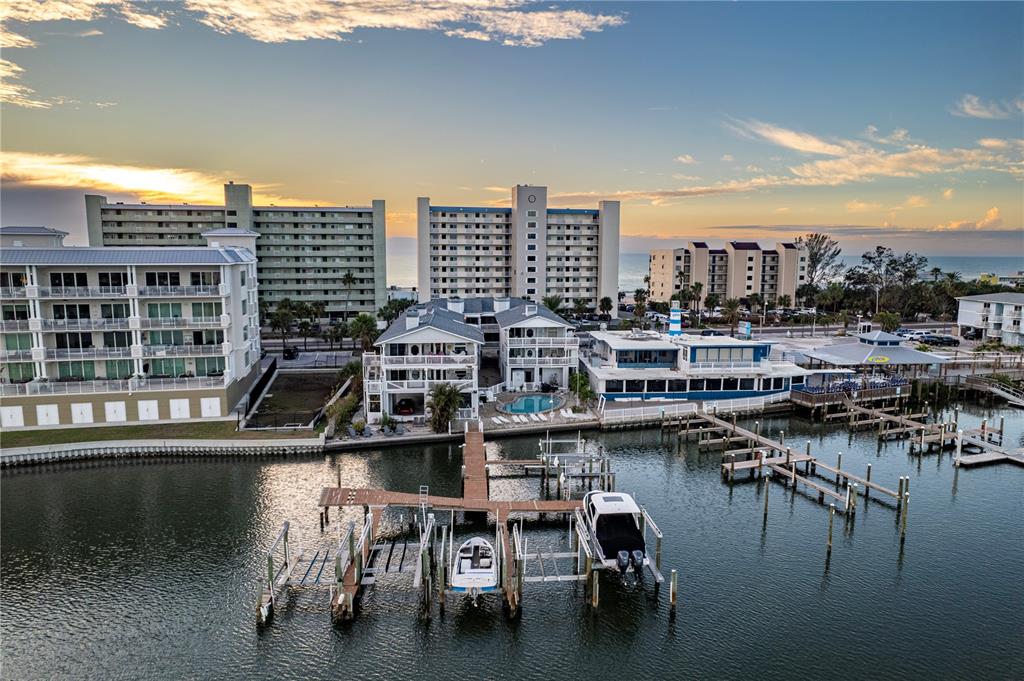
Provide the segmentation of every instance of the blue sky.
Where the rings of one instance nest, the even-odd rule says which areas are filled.
[[[84,192],[153,200],[214,200],[226,178],[250,182],[267,202],[364,204],[375,198],[387,199],[390,235],[412,235],[416,195],[442,203],[503,204],[514,183],[546,184],[559,204],[591,206],[603,197],[623,200],[624,251],[671,245],[689,239],[757,238],[769,242],[813,229],[832,230],[852,253],[881,242],[929,254],[1024,254],[1022,178],[1024,174],[1024,5],[1018,3],[796,4],[652,3],[542,4],[487,0],[471,7],[402,0],[332,3],[321,0],[194,0],[186,4],[68,2],[45,10],[19,0],[6,5],[2,128],[4,224],[48,224],[82,233]]]

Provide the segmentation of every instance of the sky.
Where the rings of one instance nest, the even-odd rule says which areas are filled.
[[[225,180],[251,183],[258,203],[360,205],[385,198],[389,236],[398,250],[410,250],[418,195],[443,205],[508,205],[512,184],[547,185],[553,206],[594,207],[601,198],[622,200],[622,251],[682,246],[688,240],[758,239],[768,244],[814,230],[837,236],[847,253],[860,253],[879,244],[930,255],[1024,255],[1024,3],[542,3],[501,0],[432,1],[195,0],[179,3],[9,0],[1,6],[0,222],[5,225],[42,224],[66,230],[84,244],[84,193],[104,193],[112,200],[221,202]]]

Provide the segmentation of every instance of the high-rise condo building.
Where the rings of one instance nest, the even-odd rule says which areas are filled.
[[[511,208],[432,205],[428,197],[418,198],[418,290],[421,303],[437,298],[516,297],[539,301],[545,296],[558,295],[570,307],[576,299],[583,299],[590,310],[598,310],[601,299],[608,297],[612,303],[610,314],[615,317],[617,307],[620,205],[618,201],[600,201],[596,209],[548,208],[548,189],[542,186],[518,185],[511,189]]]
[[[261,281],[260,295],[262,304],[272,307],[286,297],[294,302],[323,302],[326,306],[325,317],[331,319],[349,318],[363,312],[373,313],[386,304],[385,205],[384,200],[373,200],[370,206],[336,207],[253,206],[251,185],[229,183],[224,186],[224,205],[154,204],[109,203],[103,195],[85,195],[89,242],[90,246],[198,246],[203,244],[202,233],[216,229],[248,229],[257,233],[256,253]]]
[[[689,242],[685,248],[651,250],[649,262],[650,296],[651,302],[668,302],[684,286],[701,283],[702,299],[713,292],[722,298],[745,298],[755,293],[760,294],[769,305],[785,294],[795,303],[797,289],[806,282],[806,252],[792,243],[776,243],[774,249],[763,249],[755,242],[731,241],[720,249],[710,248],[706,242]]]

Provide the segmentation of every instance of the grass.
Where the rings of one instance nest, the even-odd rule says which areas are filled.
[[[235,431],[235,421],[221,421],[106,427],[74,428],[11,432],[0,433],[0,447],[41,446],[66,443],[142,439],[231,439],[244,440],[278,438],[307,438],[314,436],[308,431]]]
[[[314,413],[322,407],[339,383],[338,375],[333,372],[311,372],[302,374],[288,374],[280,373],[267,389],[268,395],[259,405],[258,411],[262,414]]]

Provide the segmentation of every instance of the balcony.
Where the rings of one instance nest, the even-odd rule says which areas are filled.
[[[229,295],[228,287],[223,284],[218,285],[184,286],[147,286],[139,288],[139,296],[151,298],[156,297],[173,297],[177,298],[184,297],[188,298],[203,297],[220,297]]]
[[[5,299],[27,298],[26,288],[24,287],[0,287],[0,298]]]
[[[137,378],[118,380],[69,381],[44,381],[36,380],[24,383],[0,383],[0,396],[18,396],[105,393],[169,390],[222,389],[226,384],[224,377],[175,378],[164,379]]]
[[[62,349],[46,348],[44,358],[47,360],[61,360],[65,361],[97,359],[128,359],[132,357],[131,347],[96,347],[94,348]]]
[[[29,320],[6,320],[4,321],[0,321],[0,331],[8,332],[13,331],[30,331]]]
[[[412,391],[419,392],[426,392],[432,385],[444,383],[449,383],[453,385],[460,391],[475,388],[475,382],[471,380],[416,380],[394,381],[389,380],[385,382],[387,391],[392,392]]]
[[[689,373],[710,373],[735,371],[770,370],[774,364],[768,360],[762,360],[760,361],[698,362],[691,362],[683,365]]]
[[[212,344],[210,345],[148,345],[142,346],[143,355],[147,357],[174,357],[197,356],[220,356],[225,354],[224,344]]]
[[[565,336],[561,337],[545,337],[523,338],[508,338],[507,343],[509,347],[578,347],[579,343],[579,339],[574,336]]]
[[[476,357],[472,355],[440,355],[394,356],[384,355],[379,357],[381,362],[385,367],[404,366],[471,366],[476,364]]]
[[[89,318],[79,319],[51,319],[43,318],[41,322],[42,329],[46,331],[76,331],[129,329],[129,318],[93,319]]]
[[[229,318],[226,314],[222,316],[202,317],[145,318],[141,319],[139,328],[144,329],[198,328],[225,328],[229,326]]]
[[[77,298],[118,298],[127,296],[127,287],[123,286],[106,286],[104,287],[39,287],[38,292],[38,298],[54,298],[58,299]]]
[[[4,349],[0,351],[0,360],[5,361],[32,361],[32,350],[30,349],[8,350]]]
[[[507,362],[509,366],[575,366],[578,361],[576,355],[561,357],[509,357]]]

